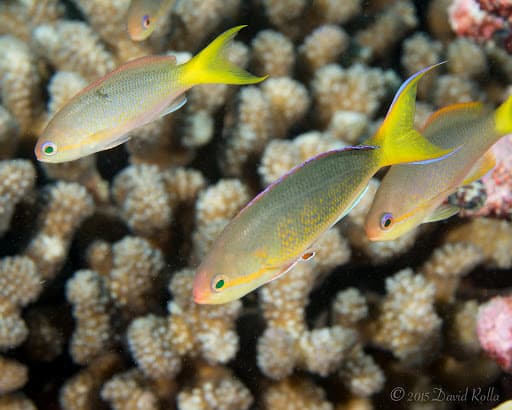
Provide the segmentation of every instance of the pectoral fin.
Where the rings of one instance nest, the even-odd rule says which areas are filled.
[[[445,204],[440,206],[431,214],[431,215],[424,220],[424,223],[435,222],[443,220],[455,215],[460,211],[460,208],[456,206],[452,205]]]
[[[495,157],[493,153],[489,150],[478,160],[464,180],[461,185],[468,185],[477,180],[480,179],[488,173],[495,167],[496,163]]]
[[[304,261],[308,261],[314,258],[316,254],[316,252],[309,250],[311,251],[308,251],[301,256],[301,260]]]
[[[178,110],[183,107],[186,103],[187,99],[184,95],[176,100],[175,100],[161,113],[160,117],[166,116],[167,115]]]

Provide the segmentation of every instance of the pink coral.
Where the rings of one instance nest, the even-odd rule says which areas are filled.
[[[496,158],[496,166],[491,173],[487,174],[483,179],[483,181],[487,195],[487,199],[484,205],[476,214],[479,215],[495,215],[501,217],[512,217],[512,134],[503,138],[494,145],[492,149],[493,153]]]
[[[480,307],[478,314],[477,325],[477,332],[482,348],[493,358],[494,358],[503,369],[508,372],[512,372],[512,296],[506,297],[496,297]]]
[[[490,1],[466,0],[454,0],[449,9],[449,17],[451,26],[457,35],[470,37],[480,41],[484,41],[490,39],[496,31],[505,27],[506,21],[498,14],[488,8],[485,11],[482,7],[484,3],[488,4]],[[506,1],[502,1],[503,5],[504,8]]]

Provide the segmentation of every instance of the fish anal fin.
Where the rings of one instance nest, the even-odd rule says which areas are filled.
[[[436,222],[439,221],[444,220],[453,216],[457,214],[460,210],[460,208],[456,206],[447,204],[443,204],[434,210],[431,215],[424,220],[424,223]]]
[[[167,107],[165,109],[160,115],[160,117],[166,116],[167,115],[178,110],[184,106],[186,104],[187,100],[186,96],[182,96],[175,100]]]
[[[488,150],[475,164],[471,170],[466,176],[464,180],[461,185],[466,185],[470,184],[475,181],[480,179],[492,170],[496,165],[496,160],[494,155],[492,151]]]

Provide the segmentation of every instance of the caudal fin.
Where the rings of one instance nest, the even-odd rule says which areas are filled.
[[[269,76],[258,77],[253,75],[242,68],[230,62],[227,57],[227,50],[238,32],[247,25],[241,25],[230,29],[221,34],[199,53],[183,66],[183,74],[182,81],[189,86],[200,84],[213,83],[236,84],[251,84],[261,82]]]
[[[383,123],[375,135],[364,143],[368,145],[375,145],[381,147],[381,165],[384,166],[405,163],[424,163],[433,162],[444,158],[452,154],[458,147],[454,147],[451,149],[443,149],[431,143],[420,133],[414,129],[414,121],[417,85],[422,76],[432,69],[443,63],[439,63],[428,67],[416,73],[404,82],[396,94]]]
[[[496,131],[501,135],[512,133],[512,96],[509,96],[506,101],[497,108],[495,112],[495,121]]]

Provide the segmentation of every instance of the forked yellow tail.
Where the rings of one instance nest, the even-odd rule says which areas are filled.
[[[220,35],[198,54],[189,61],[183,65],[182,82],[188,86],[210,83],[239,84],[251,84],[261,82],[269,76],[258,77],[253,75],[242,68],[230,62],[227,57],[227,50],[232,42],[232,40],[236,35],[246,25],[240,25],[226,31]]]
[[[414,129],[414,120],[417,84],[424,74],[440,64],[435,64],[416,73],[403,83],[397,92],[390,108],[383,123],[375,135],[365,142],[365,144],[379,146],[380,160],[380,165],[383,166],[405,163],[423,163],[434,162],[452,154],[459,147],[452,147],[452,149],[443,149],[432,144],[420,133]]]
[[[504,102],[496,109],[495,114],[496,131],[501,135],[504,135],[512,132],[512,95],[507,98],[508,99]]]

